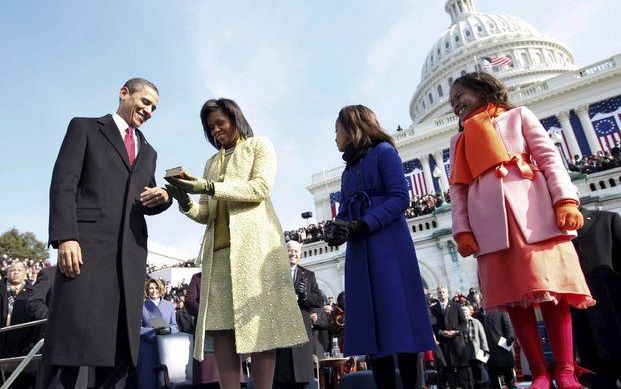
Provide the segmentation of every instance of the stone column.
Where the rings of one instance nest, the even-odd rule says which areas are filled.
[[[577,154],[583,157],[576,139],[573,129],[569,120],[569,111],[563,111],[556,115],[558,119],[568,143],[569,151],[572,157]]]
[[[429,155],[425,154],[419,158],[421,161],[425,180],[427,189],[427,193],[435,192],[434,186],[433,183],[433,178],[431,174],[431,172],[429,160]]]
[[[449,282],[444,283],[449,289],[449,293],[454,293],[458,289],[463,291],[463,287],[469,287],[464,285],[464,279],[462,273],[461,264],[462,258],[457,252],[455,243],[451,239],[444,241],[436,242],[437,247],[441,252],[445,273],[443,278]]]
[[[579,118],[592,154],[596,154],[597,152],[602,150],[600,145],[599,140],[593,126],[588,113],[588,105],[582,105],[575,109],[576,114]]]
[[[342,257],[337,260],[336,267],[341,283],[340,288],[341,291],[345,290],[345,259],[346,258]]]
[[[441,183],[442,191],[447,191],[449,188],[449,182],[444,163],[443,158],[443,152],[444,151],[440,150],[434,153],[434,157],[436,162],[436,164],[441,171],[440,181]]]

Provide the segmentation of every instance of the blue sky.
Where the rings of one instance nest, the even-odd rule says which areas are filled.
[[[342,106],[361,102],[375,110],[386,129],[410,126],[408,103],[420,79],[421,65],[432,45],[451,23],[442,0],[243,1],[223,2],[204,0],[131,1],[22,1],[4,1],[0,6],[0,76],[2,91],[0,95],[0,181],[2,185],[0,208],[0,233],[12,227],[32,231],[43,241],[47,240],[48,192],[52,167],[71,116],[99,116],[116,110],[118,90],[126,79],[140,75],[159,85],[161,103],[153,118],[142,128],[147,138],[159,153],[157,177],[161,177],[165,168],[182,164],[191,171],[200,173],[206,160],[215,151],[204,139],[197,112],[207,98],[228,97],[238,101],[257,135],[269,135],[277,150],[280,167],[272,200],[286,230],[305,224],[299,213],[314,209],[312,198],[306,190],[311,174],[342,163],[334,144],[334,119]],[[525,20],[547,35],[563,42],[573,51],[578,65],[591,64],[621,51],[618,39],[605,38],[621,36],[621,26],[616,17],[621,14],[621,3],[617,0],[565,0],[505,2],[478,0],[476,6],[479,12],[512,14]],[[151,239],[195,254],[203,228],[178,213],[176,206],[163,215],[148,218]]]

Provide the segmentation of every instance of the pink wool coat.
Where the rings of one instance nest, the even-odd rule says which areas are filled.
[[[506,203],[510,208],[527,243],[532,244],[552,238],[571,239],[576,236],[576,231],[563,231],[557,227],[553,204],[564,199],[572,199],[578,201],[577,189],[572,183],[559,154],[548,134],[532,111],[525,107],[518,107],[501,114],[492,121],[510,155],[528,153],[540,171],[535,172],[533,181],[522,177],[515,165],[508,166],[508,175],[499,178],[495,169],[490,169],[477,178],[472,185],[456,184],[450,186],[450,193],[452,212],[452,232],[454,237],[461,232],[473,232],[480,249],[478,256],[509,248]],[[461,131],[451,139],[450,150],[450,158],[453,163],[456,140],[462,135]]]

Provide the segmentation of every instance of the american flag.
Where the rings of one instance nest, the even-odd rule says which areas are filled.
[[[419,159],[415,159],[403,163],[404,171],[408,188],[412,197],[415,195],[421,196],[428,193],[427,187],[425,182],[422,165]]]
[[[444,165],[446,172],[447,177],[450,177],[450,149],[444,149],[443,152],[443,157]]]
[[[331,210],[332,215],[332,219],[335,219],[338,213],[338,209],[340,204],[342,200],[341,192],[340,191],[338,192],[334,192],[329,195]]]
[[[512,63],[512,59],[510,57],[506,56],[491,56],[487,57],[483,57],[484,63],[484,65],[486,61],[492,66],[506,66],[511,64]]]
[[[572,156],[569,150],[568,144],[565,135],[560,127],[557,127],[553,126],[555,127],[550,127],[547,131],[549,135],[555,144],[556,147],[556,142],[554,142],[554,136],[559,136],[562,141],[559,146],[560,146],[560,150],[562,157],[566,159],[570,159]]]
[[[621,121],[621,113],[618,113],[602,119],[596,120],[592,122],[600,144],[603,150],[610,150],[615,144],[615,142],[621,142],[621,133],[619,128],[619,124]]]
[[[621,108],[621,95],[605,100],[594,103],[589,106],[589,116],[593,119],[597,119],[593,117],[599,114],[608,114],[613,113]]]

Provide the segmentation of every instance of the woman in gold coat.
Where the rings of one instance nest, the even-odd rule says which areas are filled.
[[[252,374],[255,387],[259,389],[271,388],[275,361],[275,349],[294,346],[308,341],[290,276],[289,264],[282,228],[269,197],[276,177],[276,156],[271,142],[266,137],[254,137],[252,130],[238,105],[230,99],[211,99],[204,104],[200,115],[206,138],[219,151],[207,161],[202,179],[183,172],[181,178],[169,178],[169,188],[178,202],[181,211],[194,221],[207,225],[202,248],[202,274],[199,310],[195,337],[194,358],[202,361],[205,331],[214,338],[214,348],[222,389],[239,388],[239,354],[250,353],[252,358]],[[201,195],[198,204],[192,201],[188,193]]]

